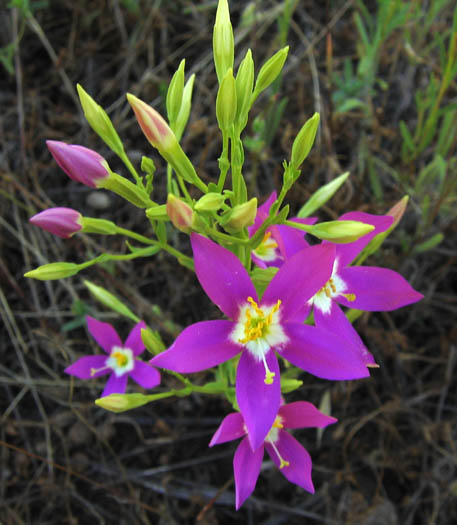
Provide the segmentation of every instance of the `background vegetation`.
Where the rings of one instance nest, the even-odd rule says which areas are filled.
[[[284,43],[291,44],[284,76],[257,103],[245,135],[249,136],[246,169],[250,191],[263,199],[280,184],[283,161],[300,126],[315,111],[321,112],[321,128],[304,173],[288,199],[295,212],[316,188],[347,170],[352,175],[320,215],[331,220],[351,209],[383,214],[406,194],[411,198],[402,223],[368,262],[400,271],[426,297],[422,302],[394,313],[364,314],[355,324],[381,366],[366,381],[330,382],[304,375],[305,386],[296,396],[320,405],[329,403],[340,422],[320,435],[312,430],[296,433],[313,457],[314,497],[291,485],[266,461],[255,493],[239,512],[234,511],[232,460],[235,443],[208,449],[206,445],[229,406],[197,395],[177,402],[168,400],[120,415],[113,415],[92,404],[103,388],[97,381],[76,383],[62,372],[67,365],[94,347],[83,326],[86,312],[113,323],[126,334],[131,326],[93,300],[82,281],[82,276],[111,290],[170,343],[181,326],[217,315],[193,276],[167,255],[116,265],[99,265],[74,278],[46,283],[23,279],[22,273],[47,262],[62,260],[79,262],[104,250],[121,253],[127,250],[120,239],[80,235],[64,242],[27,224],[28,217],[49,206],[67,206],[148,234],[142,212],[110,194],[93,191],[69,180],[52,160],[44,142],[47,138],[85,145],[104,154],[114,169],[123,169],[84,121],[75,91],[77,81],[108,110],[135,163],[143,153],[153,155],[159,167],[155,177],[158,201],[165,200],[165,167],[150,150],[126,102],[125,91],[131,91],[164,113],[166,86],[183,56],[188,74],[196,72],[193,109],[183,145],[204,181],[214,178],[221,147],[214,111],[217,83],[210,52],[216,1],[114,0],[12,0],[0,6],[0,273],[1,351],[0,374],[0,520],[1,524],[154,523],[248,523],[449,524],[457,522],[457,389],[455,380],[457,325],[456,265],[457,103],[457,12],[451,0],[294,1],[264,0],[231,2],[237,64],[249,46],[258,66]],[[187,237],[173,234],[176,245],[188,251]]]

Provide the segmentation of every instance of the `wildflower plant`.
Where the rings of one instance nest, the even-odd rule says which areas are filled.
[[[95,189],[103,188],[114,192],[144,212],[149,225],[149,235],[142,235],[107,220],[86,217],[79,211],[62,207],[47,209],[30,218],[30,222],[64,239],[82,233],[126,236],[128,254],[103,253],[82,263],[62,262],[49,263],[25,274],[29,277],[44,280],[68,278],[93,265],[113,261],[155,256],[163,249],[189,271],[194,272],[203,290],[225,318],[213,320],[202,319],[184,329],[167,349],[158,332],[151,329],[109,291],[86,281],[88,288],[101,303],[136,322],[124,344],[112,326],[87,316],[87,329],[105,353],[81,357],[64,371],[83,380],[110,374],[102,395],[95,403],[117,413],[169,397],[184,397],[194,392],[224,397],[236,412],[225,416],[209,446],[243,437],[234,457],[237,510],[254,489],[265,449],[287,479],[313,493],[310,455],[286,429],[328,426],[337,420],[319,411],[306,400],[302,380],[291,379],[305,371],[325,380],[354,380],[370,376],[370,370],[378,366],[351,323],[353,310],[386,311],[412,304],[422,298],[403,277],[389,269],[359,266],[367,255],[377,250],[388,233],[395,227],[405,206],[394,207],[392,215],[378,216],[353,210],[335,221],[321,222],[313,216],[349,176],[344,174],[315,192],[295,217],[289,218],[289,206],[285,203],[287,194],[301,174],[301,167],[313,145],[319,123],[319,114],[315,114],[303,124],[293,143],[290,161],[284,161],[282,186],[259,207],[257,197],[248,194],[244,173],[244,153],[242,135],[255,100],[280,74],[288,54],[288,47],[279,50],[256,72],[250,49],[235,71],[234,62],[234,41],[227,0],[219,0],[213,38],[214,63],[219,84],[215,111],[222,138],[218,178],[204,181],[179,143],[190,114],[194,75],[186,81],[184,60],[170,82],[166,102],[168,121],[136,95],[127,94],[127,99],[146,138],[167,164],[167,198],[158,203],[154,186],[155,165],[151,158],[143,156],[140,173],[129,159],[120,138],[105,110],[79,85],[81,105],[90,126],[127,167],[124,175],[114,173],[102,155],[85,147],[51,140],[46,143],[57,163],[70,178]],[[184,254],[169,243],[168,233],[172,227],[189,235],[193,257]],[[158,370],[173,375],[181,387],[154,391],[162,379]],[[214,371],[210,381],[202,385],[186,375],[203,370]],[[149,392],[126,393],[128,377]],[[293,391],[305,400],[288,403],[283,399]],[[141,359],[145,347],[155,355],[150,361]],[[295,369],[296,375],[283,374]]]

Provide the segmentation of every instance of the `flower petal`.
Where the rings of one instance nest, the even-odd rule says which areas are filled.
[[[360,337],[346,316],[335,301],[331,300],[329,312],[325,313],[314,306],[314,319],[316,327],[336,334],[347,340],[352,347],[358,350],[359,354],[366,366],[372,366],[377,364],[373,356],[368,350]]]
[[[235,326],[233,322],[221,320],[199,322],[184,329],[169,349],[153,358],[150,362],[153,366],[169,369],[182,373],[190,373],[208,369],[230,359],[236,355],[243,349],[242,345],[233,343],[229,340],[229,336]]]
[[[219,444],[234,440],[239,438],[246,434],[246,431],[244,425],[244,421],[241,413],[231,413],[224,418],[211,440],[209,446],[211,447],[217,444]]]
[[[89,332],[102,349],[106,351],[109,355],[113,346],[117,346],[122,347],[123,345],[121,340],[119,336],[113,327],[108,323],[101,322],[90,316],[86,316],[87,327]]]
[[[281,252],[286,259],[291,257],[300,251],[310,246],[308,242],[304,238],[305,232],[286,225],[276,225],[272,227],[272,236],[278,243]],[[303,218],[305,219],[296,218],[291,220],[294,222],[305,224],[314,224],[317,219],[315,218]]]
[[[263,363],[253,356],[249,351],[245,350],[242,354],[237,368],[236,387],[236,398],[246,426],[250,443],[253,450],[257,449],[263,442],[271,428],[277,414],[280,404],[280,376],[279,365],[275,353],[271,350],[266,354],[265,359],[269,370],[275,374],[272,384],[265,384],[265,368]]]
[[[349,212],[343,215],[337,220],[352,220],[375,226],[375,229],[371,232],[363,236],[356,241],[351,243],[341,244],[336,244],[336,256],[339,262],[339,267],[343,267],[350,264],[376,235],[385,231],[390,227],[393,222],[393,217],[387,215],[383,216],[374,215],[362,212]],[[324,241],[326,244],[328,241]]]
[[[254,490],[260,471],[264,453],[264,446],[259,447],[255,452],[250,447],[248,438],[247,437],[242,440],[235,453],[233,462],[236,494],[236,509],[237,511]]]
[[[289,466],[284,466],[280,471],[289,481],[303,488],[309,492],[314,494],[314,488],[311,477],[312,463],[311,457],[305,448],[292,436],[287,431],[279,430],[279,439],[274,443],[282,459],[289,462]],[[280,460],[274,449],[270,443],[266,442],[265,445],[267,451],[271,458],[278,468],[280,467]]]
[[[278,413],[281,418],[284,428],[303,428],[316,427],[323,428],[330,424],[336,423],[337,419],[322,413],[311,403],[303,401],[297,401],[281,406]]]
[[[129,334],[124,344],[125,348],[130,348],[132,351],[134,356],[138,356],[144,351],[145,347],[141,337],[141,329],[146,329],[146,325],[143,321],[136,324]]]
[[[248,273],[239,260],[233,253],[210,240],[198,234],[191,234],[191,241],[194,255],[195,269],[199,282],[209,297],[227,317],[234,319],[238,316],[240,306],[250,296],[257,301],[256,291]]]
[[[389,269],[374,267],[365,267],[352,267],[342,269],[339,273],[340,277],[347,285],[348,293],[355,293],[355,300],[350,302],[345,298],[341,296],[336,297],[337,302],[349,307],[367,311],[390,311],[418,301],[423,298],[423,295],[414,290],[408,282],[398,273]]]
[[[149,389],[153,388],[160,384],[160,374],[155,368],[148,364],[136,358],[133,370],[129,374],[132,378],[137,383],[144,388]]]
[[[283,328],[289,340],[279,352],[282,356],[296,366],[318,377],[333,380],[341,380],[356,379],[369,376],[369,372],[358,351],[351,346],[348,342],[337,335],[312,326],[295,323],[287,323]]]
[[[111,368],[104,366],[108,358],[104,355],[98,355],[94,356],[86,356],[79,358],[76,362],[69,366],[63,371],[66,373],[75,376],[81,379],[92,379],[106,374],[112,372]],[[91,370],[103,369],[91,375]]]
[[[301,251],[289,259],[278,271],[268,286],[262,298],[262,304],[269,305],[274,304],[281,299],[281,320],[286,321],[290,319],[303,321],[306,316],[302,313],[306,307],[306,301],[322,288],[331,276],[335,257],[335,246],[330,244],[325,245],[320,244]]]
[[[122,375],[118,377],[115,373],[112,373],[107,382],[102,394],[102,397],[104,397],[114,393],[118,393],[122,394],[125,393],[126,387],[127,387],[128,375],[127,373]]]

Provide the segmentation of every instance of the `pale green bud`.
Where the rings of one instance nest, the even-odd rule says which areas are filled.
[[[81,104],[86,118],[92,128],[102,139],[117,155],[122,156],[124,153],[124,148],[122,142],[113,125],[111,120],[105,110],[91,98],[89,94],[84,90],[80,84],[77,84],[77,89]]]
[[[88,289],[93,296],[97,300],[105,306],[110,309],[128,318],[137,323],[141,320],[119,299],[113,294],[101,286],[95,284],[87,280],[83,280],[84,284]]]
[[[229,9],[227,0],[219,0],[216,14],[216,18],[213,33],[213,50],[215,67],[219,83],[221,83],[229,68],[233,69],[234,57],[234,41],[232,25],[230,19]]]
[[[337,220],[335,221],[324,222],[312,226],[306,225],[307,231],[318,238],[336,243],[347,243],[355,241],[374,230],[374,226],[357,221],[349,220]]]
[[[168,119],[172,128],[173,128],[173,124],[177,118],[181,107],[184,87],[184,77],[185,59],[183,59],[180,64],[177,70],[173,76],[168,89],[166,100],[166,104]]]
[[[178,141],[181,139],[182,135],[189,118],[191,108],[191,104],[193,88],[195,77],[193,73],[187,82],[184,87],[181,106],[178,116],[174,125],[174,130],[176,137]]]
[[[300,218],[307,217],[311,215],[312,213],[318,209],[330,199],[347,179],[349,175],[349,172],[346,172],[327,184],[318,189],[308,200],[300,210],[297,215]]]
[[[261,68],[256,80],[253,96],[253,100],[273,82],[279,75],[283,67],[288,54],[289,46],[286,46],[273,55]]]
[[[108,220],[86,217],[83,216],[81,219],[82,231],[85,233],[90,233],[110,235],[116,234],[118,230],[116,224]]]
[[[236,232],[241,230],[245,227],[252,225],[255,219],[257,211],[257,198],[253,198],[250,200],[242,204],[235,206],[221,222],[222,226],[229,232]]]
[[[220,84],[216,101],[216,115],[220,129],[224,131],[228,131],[234,123],[237,107],[237,97],[235,81],[232,69],[229,68],[222,81]]]
[[[148,157],[144,156],[142,156],[141,163],[141,170],[145,173],[149,175],[153,175],[155,173],[156,169],[155,165],[153,160]]]
[[[167,207],[164,203],[164,205],[160,205],[149,208],[145,212],[147,217],[151,220],[168,220],[169,218],[167,212]]]
[[[318,127],[320,118],[319,113],[315,113],[312,117],[305,122],[294,141],[292,148],[291,165],[293,169],[297,169],[303,162],[308,155],[314,142]]]
[[[251,105],[251,99],[254,81],[254,63],[252,57],[252,53],[249,48],[245,56],[238,69],[236,77],[236,88],[237,104],[236,121],[241,128],[244,128],[247,122],[248,115]]]
[[[141,329],[141,336],[142,340],[149,352],[156,355],[164,351],[166,347],[161,338],[159,332],[148,329]]]
[[[224,195],[218,193],[210,192],[200,198],[194,206],[195,210],[200,211],[216,211],[220,209],[226,198]]]
[[[80,269],[79,265],[74,263],[58,262],[43,265],[35,269],[24,274],[24,277],[33,278],[39,280],[55,280],[72,276],[78,273]]]
[[[132,394],[112,394],[95,400],[95,404],[107,410],[117,413],[123,412],[141,406],[150,402],[153,396],[148,396],[138,393]]]
[[[301,387],[303,383],[303,381],[291,378],[281,378],[281,392],[282,394],[286,394],[294,391]]]

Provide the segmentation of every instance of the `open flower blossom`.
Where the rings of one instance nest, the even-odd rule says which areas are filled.
[[[67,144],[61,141],[47,140],[46,142],[47,146],[60,168],[72,179],[93,188],[97,188],[101,186],[103,180],[110,176],[109,167],[106,160],[98,153],[84,146]]]
[[[304,232],[287,225],[272,225],[266,229],[262,242],[257,247],[252,253],[252,259],[255,264],[262,268],[266,268],[272,266],[279,267],[289,258],[303,249],[310,246],[304,238]],[[270,209],[272,205],[277,199],[277,195],[274,191],[270,196],[258,209],[254,224],[247,229],[251,238],[269,216]],[[314,224],[318,219],[311,217],[309,218],[293,218],[292,221],[310,225]]]
[[[66,373],[82,379],[96,378],[107,374],[111,374],[101,396],[107,396],[114,393],[125,393],[127,382],[129,376],[143,388],[153,388],[160,383],[160,373],[147,363],[136,358],[146,349],[141,337],[141,329],[146,328],[145,322],[141,322],[135,325],[124,344],[115,330],[110,324],[99,321],[87,315],[87,327],[92,336],[101,347],[108,355],[98,355],[82,357],[65,369]]]
[[[348,307],[366,311],[390,311],[418,301],[424,296],[414,290],[408,282],[398,273],[392,270],[378,267],[358,266],[349,266],[375,236],[387,230],[393,222],[393,218],[389,216],[377,216],[362,212],[350,212],[341,216],[338,220],[353,220],[373,225],[376,229],[354,242],[345,244],[334,244],[335,248],[333,266],[330,278],[320,290],[304,303],[304,312],[306,317],[313,307],[314,319],[316,327],[336,333],[356,347],[367,366],[377,366],[373,357],[370,353],[338,304]],[[328,241],[322,241],[321,246],[333,245]]]
[[[296,366],[319,377],[335,380],[354,379],[368,376],[369,372],[358,352],[350,343],[341,343],[341,338],[334,333],[304,324],[303,304],[320,290],[331,277],[336,248],[331,244],[309,247],[288,259],[278,271],[266,289],[260,302],[248,273],[239,260],[233,253],[201,235],[193,233],[191,237],[196,273],[198,280],[209,297],[230,320],[214,320],[199,322],[188,327],[180,334],[170,348],[151,360],[152,365],[184,373],[198,372],[215,366],[232,358],[241,353],[237,368],[236,385],[236,397],[248,431],[249,440],[253,450],[258,448],[270,430],[280,406],[280,380],[279,365],[276,353]]]
[[[64,207],[53,207],[45,210],[35,215],[29,219],[29,222],[49,232],[62,238],[69,238],[82,229],[81,218],[82,220],[82,215],[77,211],[73,209]]]
[[[209,446],[224,443],[245,436],[239,445],[235,453],[233,462],[236,494],[236,507],[237,511],[254,490],[260,471],[265,449],[282,474],[291,482],[303,488],[309,492],[314,494],[314,489],[311,477],[312,463],[310,455],[295,438],[288,433],[285,429],[316,427],[323,428],[338,421],[334,418],[323,414],[311,403],[303,401],[297,401],[280,407],[272,425],[262,444],[254,452],[249,445],[248,432],[241,413],[232,413],[225,417],[212,439]]]

